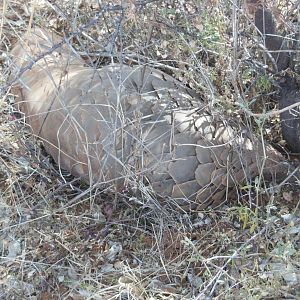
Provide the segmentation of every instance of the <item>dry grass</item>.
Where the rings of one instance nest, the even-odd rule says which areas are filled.
[[[289,187],[261,189],[257,193],[261,206],[254,209],[247,195],[218,209],[187,214],[164,207],[152,199],[98,190],[90,191],[79,181],[69,176],[61,177],[57,168],[43,151],[38,140],[32,136],[12,104],[14,98],[7,84],[9,73],[9,52],[17,39],[34,24],[68,34],[82,31],[74,41],[76,51],[86,59],[87,64],[99,66],[107,64],[113,60],[130,64],[146,62],[171,74],[200,93],[212,108],[231,114],[256,132],[262,131],[270,141],[281,145],[278,118],[261,123],[240,113],[242,107],[260,113],[275,107],[273,81],[258,55],[257,39],[251,19],[243,7],[236,7],[228,1],[123,1],[122,5],[102,4],[98,7],[97,1],[34,1],[4,0],[0,6],[2,18],[0,25],[1,50],[0,151],[0,299],[239,299],[300,299],[300,263],[299,239],[300,227],[299,194]],[[278,1],[287,22],[292,18],[292,2]]]

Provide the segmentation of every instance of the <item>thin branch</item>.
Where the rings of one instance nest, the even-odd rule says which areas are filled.
[[[275,116],[280,114],[286,111],[290,110],[299,106],[300,106],[300,101],[295,103],[294,103],[284,108],[279,110],[275,109],[265,113],[252,113],[250,110],[246,109],[245,111],[249,116],[261,118],[266,118]]]

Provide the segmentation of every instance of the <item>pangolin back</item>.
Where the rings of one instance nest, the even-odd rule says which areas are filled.
[[[44,30],[36,29],[23,43],[19,42],[12,51],[13,61],[17,70],[23,69],[19,76],[18,84],[20,93],[18,103],[34,133],[44,141],[45,148],[62,169],[68,170],[75,176],[80,176],[92,185],[111,186],[121,190],[124,186],[134,186],[141,182],[152,192],[163,198],[171,197],[183,208],[203,208],[209,205],[216,205],[225,199],[226,193],[236,185],[247,184],[248,180],[259,175],[272,176],[288,174],[288,167],[281,155],[270,146],[261,142],[258,138],[249,134],[246,130],[212,113],[199,96],[165,73],[146,66],[109,65],[98,70],[84,65],[84,61],[65,46],[59,47],[54,51],[48,51],[59,41],[58,37]],[[50,52],[24,72],[26,65],[46,51]],[[11,76],[18,76],[17,71]]]

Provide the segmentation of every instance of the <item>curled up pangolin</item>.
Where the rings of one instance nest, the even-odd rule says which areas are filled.
[[[272,179],[285,178],[289,172],[289,165],[279,153],[243,128],[212,114],[201,98],[170,76],[160,71],[144,66],[110,65],[97,70],[89,67],[66,46],[57,47],[55,51],[49,51],[54,44],[60,41],[59,37],[44,30],[34,29],[24,42],[18,42],[12,51],[13,61],[15,71],[13,77],[18,76],[17,87],[19,91],[18,103],[34,133],[44,141],[45,148],[62,169],[68,170],[75,176],[80,176],[92,185],[103,186],[111,186],[119,190],[125,186],[134,187],[141,182],[161,199],[172,199],[181,207],[185,209],[203,208],[210,205],[215,206],[225,200],[228,194],[234,187],[245,184],[255,177]],[[48,51],[50,53],[39,60],[29,69],[18,75],[18,70],[27,66],[35,58]]]

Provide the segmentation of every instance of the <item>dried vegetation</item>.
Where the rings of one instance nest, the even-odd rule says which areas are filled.
[[[300,299],[300,226],[299,195],[295,187],[274,185],[265,187],[241,187],[241,196],[215,210],[187,213],[174,211],[142,193],[134,195],[128,193],[116,194],[110,191],[90,190],[80,181],[66,174],[63,178],[54,163],[44,152],[40,141],[34,137],[13,105],[14,96],[8,84],[10,65],[10,51],[14,43],[32,26],[38,25],[72,38],[67,40],[78,54],[85,58],[87,64],[100,67],[114,61],[129,64],[146,63],[165,71],[199,92],[212,108],[229,114],[276,145],[283,152],[287,151],[281,138],[278,116],[267,119],[249,117],[248,111],[263,113],[277,107],[275,81],[264,61],[266,55],[258,45],[261,41],[255,30],[249,7],[236,1],[211,0],[161,1],[138,1],[128,0],[120,2],[96,1],[39,0],[27,1],[1,0],[0,48],[1,88],[0,117],[0,299],[206,299]],[[280,25],[293,33],[298,25],[295,1],[276,0],[271,3]]]

